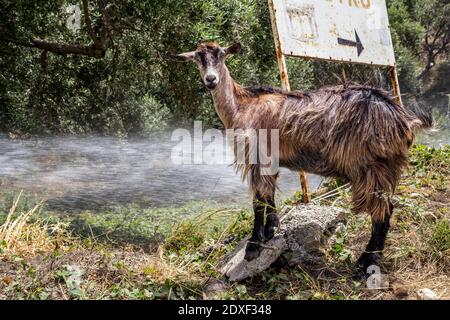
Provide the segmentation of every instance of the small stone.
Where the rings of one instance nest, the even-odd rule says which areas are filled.
[[[394,295],[398,298],[406,298],[409,294],[408,289],[403,286],[399,284],[393,284],[393,291]]]
[[[421,195],[418,193],[411,193],[410,196],[410,198],[415,199],[420,197]]]
[[[439,299],[436,293],[430,289],[426,288],[422,288],[424,289],[419,289],[417,292],[417,294],[420,300],[437,300]]]
[[[230,288],[226,283],[218,279],[210,278],[205,285],[203,292],[203,296],[206,300],[210,299],[212,300],[217,299],[220,294],[223,293],[227,292]]]
[[[234,241],[236,237],[233,235],[229,235],[223,242],[224,246],[225,245],[229,244]]]
[[[337,234],[341,234],[345,233],[345,232],[347,228],[346,224],[345,224],[341,222],[342,223],[338,223],[336,227],[334,232]]]

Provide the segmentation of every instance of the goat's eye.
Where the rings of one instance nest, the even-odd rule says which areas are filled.
[[[218,58],[219,60],[222,55],[222,50],[220,48],[216,48],[214,53],[217,58]]]
[[[194,56],[194,59],[197,61],[201,61],[201,57],[200,53],[196,52]]]

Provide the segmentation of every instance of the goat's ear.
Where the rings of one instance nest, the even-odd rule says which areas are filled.
[[[237,54],[241,52],[242,47],[240,43],[236,43],[232,45],[226,48],[225,47],[225,52],[227,55],[232,54]]]
[[[186,62],[194,60],[195,56],[195,52],[193,50],[192,52],[188,52],[176,55],[173,56],[173,58],[180,62]]]

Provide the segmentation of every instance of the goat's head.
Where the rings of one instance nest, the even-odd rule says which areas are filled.
[[[177,60],[185,62],[186,61],[194,61],[199,68],[203,83],[208,89],[213,90],[217,87],[220,81],[222,72],[223,72],[225,59],[228,55],[239,53],[241,49],[241,44],[239,43],[234,44],[229,47],[225,48],[220,47],[216,42],[209,42],[207,43],[201,43],[195,51],[180,54],[176,56]]]

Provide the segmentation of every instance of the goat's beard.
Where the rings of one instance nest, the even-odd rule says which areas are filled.
[[[211,91],[217,88],[218,84],[204,84],[207,89]]]

